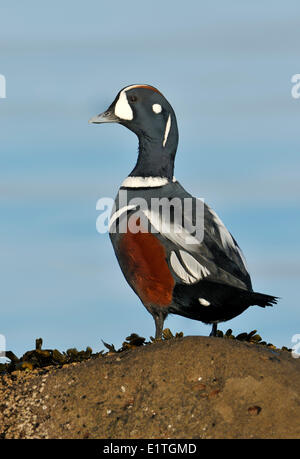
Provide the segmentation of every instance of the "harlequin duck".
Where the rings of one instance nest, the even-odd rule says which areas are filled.
[[[178,131],[176,117],[172,107],[160,91],[152,86],[144,84],[135,84],[122,89],[108,109],[101,114],[90,119],[89,123],[118,123],[125,126],[136,134],[139,140],[138,158],[135,167],[120,187],[110,221],[110,237],[121,269],[127,281],[139,297],[146,308],[153,316],[156,328],[155,339],[161,338],[164,321],[168,314],[176,314],[213,325],[211,335],[215,337],[217,330],[217,323],[231,319],[240,314],[253,304],[263,307],[277,303],[277,297],[254,292],[243,255],[237,243],[214,211],[200,200],[190,195],[174,177],[174,163],[178,142]]]

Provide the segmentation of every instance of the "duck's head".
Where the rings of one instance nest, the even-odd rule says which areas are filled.
[[[174,162],[178,141],[178,132],[176,118],[174,111],[169,103],[159,90],[152,86],[144,84],[138,84],[125,87],[118,94],[113,102],[106,111],[90,119],[89,122],[97,124],[104,123],[118,123],[123,125],[135,133],[139,139],[139,156],[137,166],[130,175],[155,175],[164,176],[170,178],[173,174]]]

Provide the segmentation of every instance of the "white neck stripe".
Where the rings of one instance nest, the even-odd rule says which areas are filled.
[[[163,147],[165,147],[167,141],[171,126],[171,115],[169,114],[165,129],[163,144]]]
[[[153,176],[145,177],[140,177],[128,176],[123,182],[121,186],[124,187],[133,188],[152,187],[156,187],[163,186],[171,182],[169,179],[165,177],[151,177]],[[175,176],[174,178],[173,176],[172,182],[176,182]]]

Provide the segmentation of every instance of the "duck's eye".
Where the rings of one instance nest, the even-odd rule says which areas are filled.
[[[134,95],[130,95],[129,97],[129,101],[132,102],[136,102],[137,101],[137,97]]]

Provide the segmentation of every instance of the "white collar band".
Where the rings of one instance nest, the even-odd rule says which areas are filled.
[[[134,176],[128,176],[123,182],[121,186],[130,188],[157,187],[163,186],[171,182],[169,179],[165,177],[154,177],[150,176],[146,177]],[[176,181],[175,177],[173,177],[172,182]]]

